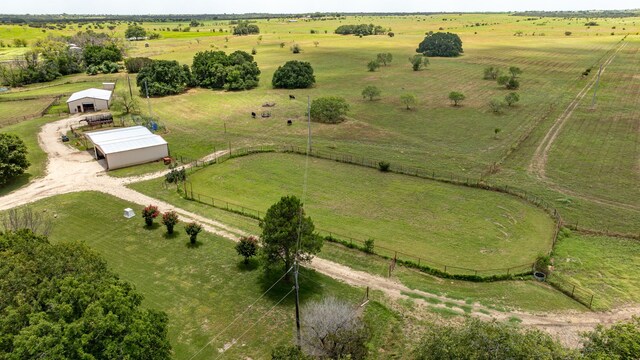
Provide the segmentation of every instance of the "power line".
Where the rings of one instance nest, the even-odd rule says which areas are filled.
[[[252,325],[243,333],[236,339],[235,339],[229,347],[219,354],[216,358],[217,359],[224,355],[227,350],[228,350],[238,341],[252,329],[265,317],[274,309],[289,295],[295,290],[295,286],[286,294],[271,308],[264,314]]]
[[[189,358],[189,360],[193,359],[207,347],[223,333],[229,328],[246,313],[260,300],[278,283],[294,268],[291,267],[275,282],[259,297],[251,304],[239,315],[221,331]]]

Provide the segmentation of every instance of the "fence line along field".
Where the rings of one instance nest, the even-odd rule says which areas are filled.
[[[585,195],[635,206],[640,210],[640,140],[640,39],[626,40],[626,45],[616,56],[601,77],[594,105],[592,91],[582,100],[561,131],[549,154],[548,175],[555,183]]]
[[[131,282],[144,296],[144,306],[166,312],[169,316],[169,337],[176,359],[188,359],[205,346],[195,359],[209,359],[219,355],[220,349],[231,348],[223,353],[228,358],[259,358],[277,345],[288,343],[291,339],[290,325],[293,321],[293,296],[289,296],[260,322],[257,321],[278,302],[291,288],[290,284],[282,281],[263,297],[256,301],[281,275],[268,276],[252,261],[249,266],[242,265],[242,258],[236,254],[233,242],[207,233],[199,234],[197,247],[190,247],[188,237],[179,223],[173,236],[168,236],[161,225],[157,223],[151,228],[146,228],[140,215],[128,220],[122,216],[122,209],[132,206],[139,215],[139,206],[102,194],[89,192],[69,194],[40,201],[33,205],[35,211],[45,211],[51,217],[55,214],[50,238],[52,242],[71,241],[84,242],[106,259],[110,268],[124,280]],[[361,300],[364,292],[311,271],[302,270],[306,280],[301,283],[301,303],[331,295],[355,302]],[[386,341],[392,329],[399,323],[392,311],[373,301],[373,306],[367,309],[367,316],[380,316],[376,323],[376,346],[393,351],[397,345]],[[226,328],[240,314],[244,315],[230,327]],[[253,328],[240,338],[254,324]],[[255,301],[254,305],[242,314]],[[382,315],[377,313],[382,308]]]
[[[551,247],[554,228],[553,220],[544,211],[517,198],[504,194],[429,181],[320,159],[310,159],[305,208],[320,229],[361,239],[373,239],[380,246],[415,255],[440,263],[476,269],[497,269],[533,263],[538,255],[547,253]],[[284,195],[301,193],[304,173],[305,157],[299,155],[270,153],[253,155],[234,159],[199,170],[188,177],[193,191],[198,193],[263,211]]]

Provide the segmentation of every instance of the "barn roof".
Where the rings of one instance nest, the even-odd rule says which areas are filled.
[[[131,127],[86,133],[85,134],[95,146],[99,147],[104,155],[115,153],[150,147],[161,145],[166,145],[167,143],[161,136],[153,134],[145,127],[141,126],[135,126]]]
[[[72,94],[70,98],[67,101],[67,103],[84,98],[94,98],[103,100],[107,100],[107,101],[111,99],[112,91],[108,90],[99,89],[93,88],[88,89],[80,91]]]

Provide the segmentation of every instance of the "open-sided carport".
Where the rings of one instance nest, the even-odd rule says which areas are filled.
[[[152,133],[145,127],[141,126],[132,126],[134,127],[120,128],[86,133],[87,138],[94,144],[94,155],[96,159],[105,159],[107,170],[111,170],[154,161],[161,159],[169,155],[168,143],[160,136]]]

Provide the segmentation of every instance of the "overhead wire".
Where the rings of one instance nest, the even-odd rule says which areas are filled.
[[[195,353],[188,359],[190,360],[194,359],[198,355],[214,341],[222,334],[227,330],[255,305],[259,301],[283,279],[293,268],[292,266],[275,282],[262,294],[241,313],[235,317],[233,321],[227,325],[224,329],[219,332],[214,337]]]
[[[217,359],[224,355],[226,352],[228,350],[253,328],[265,317],[272,311],[288,296],[295,290],[295,287],[294,287],[286,294],[273,306],[265,313],[255,322],[244,332],[236,339],[234,339],[230,346],[222,351],[216,358]]]

